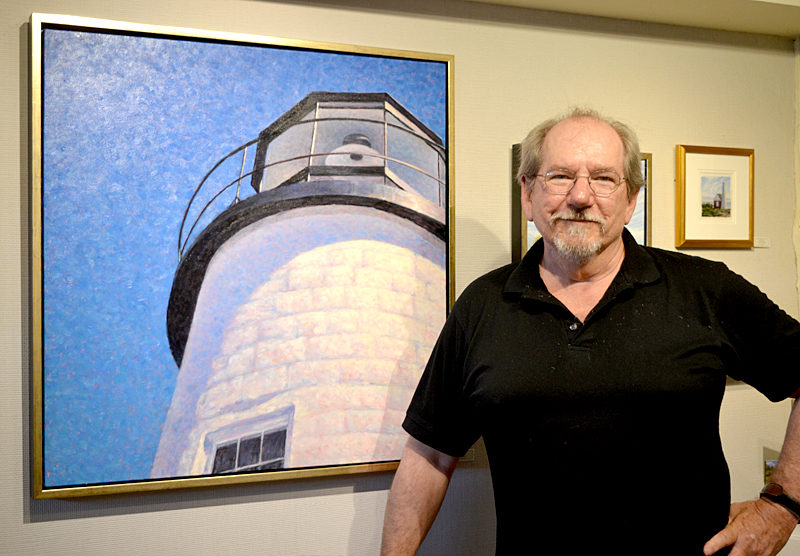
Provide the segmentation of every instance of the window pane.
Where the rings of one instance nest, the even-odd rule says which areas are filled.
[[[369,110],[353,108],[346,109],[320,109],[319,118],[324,120],[318,122],[314,149],[314,153],[329,153],[345,144],[345,138],[357,134],[362,136],[376,152],[382,154],[384,145],[384,135],[383,112],[379,110]],[[314,159],[314,165],[324,164],[321,157]]]
[[[259,435],[254,437],[244,438],[240,442],[238,461],[237,467],[239,468],[255,464],[259,462],[260,444],[261,439]]]
[[[235,466],[237,446],[237,442],[234,442],[218,446],[215,454],[215,458],[212,473],[221,473],[232,470]]]
[[[260,464],[252,469],[262,471],[268,470],[283,469],[283,459],[279,459],[268,463]]]
[[[273,189],[299,172],[309,164],[309,159],[305,157],[293,160],[294,158],[310,152],[313,127],[311,122],[297,124],[287,129],[269,144],[265,163],[269,166],[264,170],[263,181],[261,191]]]
[[[261,461],[268,461],[284,457],[285,452],[286,434],[286,429],[264,434],[263,445],[261,455]]]
[[[401,164],[393,162],[388,163],[389,168],[401,179],[424,197],[438,205],[444,204],[440,198],[440,187],[435,178],[440,172],[440,163],[438,152],[430,145],[421,138],[411,133],[390,127],[388,131],[389,135],[388,145],[390,157],[407,163]]]

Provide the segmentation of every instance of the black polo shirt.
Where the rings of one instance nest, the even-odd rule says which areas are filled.
[[[800,326],[756,288],[722,264],[678,253],[639,246],[626,230],[623,235],[626,255],[621,268],[603,298],[581,324],[543,285],[538,268],[543,248],[540,240],[519,264],[504,266],[474,281],[455,303],[415,393],[402,426],[416,439],[449,455],[460,456],[482,435],[487,449],[495,493],[498,553],[546,554],[577,554],[603,549],[612,554],[700,554],[703,544],[727,523],[730,495],[729,476],[718,433],[719,410],[727,375],[749,383],[775,401],[791,396],[800,388],[800,374],[795,363],[800,359]]]

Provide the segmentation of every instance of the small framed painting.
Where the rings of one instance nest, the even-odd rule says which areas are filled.
[[[753,248],[754,196],[754,149],[710,147],[678,145],[676,151],[676,247],[745,248]]]

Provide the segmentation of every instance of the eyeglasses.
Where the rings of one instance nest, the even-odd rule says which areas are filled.
[[[614,170],[601,170],[593,172],[588,175],[577,175],[567,170],[559,169],[552,170],[544,174],[537,174],[536,177],[542,177],[544,182],[544,188],[548,193],[560,195],[567,195],[581,177],[587,178],[591,189],[596,196],[603,197],[609,196],[615,192],[626,178],[620,176]]]

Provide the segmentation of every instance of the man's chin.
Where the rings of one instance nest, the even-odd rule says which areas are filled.
[[[576,238],[564,238],[557,235],[553,239],[554,246],[559,254],[568,260],[581,264],[585,264],[599,253],[602,247],[600,239],[594,240],[583,239],[575,242]]]

